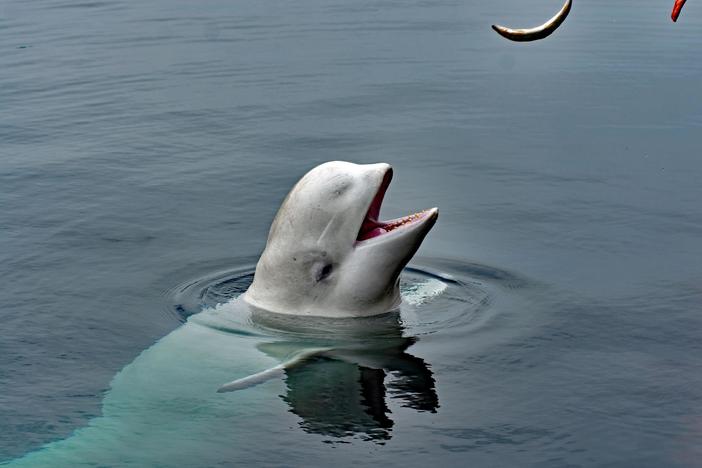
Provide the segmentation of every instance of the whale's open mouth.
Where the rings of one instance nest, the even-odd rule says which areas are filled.
[[[389,168],[385,174],[376,194],[371,202],[360,228],[357,237],[357,242],[361,242],[387,235],[394,232],[398,232],[423,223],[423,221],[438,215],[438,210],[433,208],[414,213],[404,217],[384,221],[378,220],[380,211],[384,197],[392,179],[393,173],[392,168]]]

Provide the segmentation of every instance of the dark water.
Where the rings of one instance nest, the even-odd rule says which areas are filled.
[[[0,4],[0,328],[0,460],[9,461],[92,424],[85,446],[70,448],[107,466],[225,466],[237,463],[319,465],[636,466],[695,466],[702,460],[702,255],[701,62],[702,6],[690,0],[676,25],[668,20],[672,0],[578,1],[563,28],[544,42],[512,45],[489,29],[491,22],[527,27],[547,19],[561,4],[550,1],[393,1],[87,2],[6,0]],[[308,168],[328,159],[392,163],[396,174],[382,213],[389,218],[437,205],[442,214],[405,281],[408,289],[429,271],[458,278],[460,284],[401,319],[402,331],[385,379],[327,360],[281,382],[269,382],[246,393],[210,393],[206,358],[196,360],[186,346],[174,359],[194,386],[130,385],[133,365],[111,380],[147,348],[175,342],[186,316],[234,296],[242,285],[220,280],[249,269],[263,247],[270,220],[287,190]],[[224,342],[233,371],[274,362],[255,341],[264,337],[229,334]],[[55,458],[27,458],[28,465],[59,466],[66,449],[58,445]],[[104,403],[134,402],[133,407],[104,415]],[[130,419],[140,404],[150,405],[152,418]],[[117,421],[127,422],[116,432],[130,437],[109,437]]]

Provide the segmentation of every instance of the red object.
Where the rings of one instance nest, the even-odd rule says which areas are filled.
[[[675,0],[675,1],[671,15],[673,22],[676,22],[683,6],[684,6],[686,0]]]

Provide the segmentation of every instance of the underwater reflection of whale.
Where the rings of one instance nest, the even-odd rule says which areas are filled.
[[[433,375],[423,360],[404,352],[414,341],[408,338],[392,347],[361,351],[357,353],[351,352],[342,359],[321,358],[307,366],[287,370],[286,383],[288,390],[284,398],[293,412],[302,418],[301,427],[308,432],[317,433],[335,437],[341,437],[353,434],[366,434],[367,438],[377,440],[389,439],[393,424],[386,400],[389,391],[391,398],[400,400],[403,406],[422,411],[436,412],[438,405],[438,398],[435,391]],[[373,362],[370,366],[366,360]]]
[[[340,437],[357,434],[376,441],[389,440],[393,424],[387,402],[391,398],[402,406],[419,411],[436,412],[439,405],[432,373],[424,360],[406,352],[416,342],[416,338],[404,336],[398,312],[381,316],[354,320],[361,323],[329,323],[329,319],[306,319],[290,328],[285,321],[271,315],[257,318],[260,324],[299,330],[298,336],[305,340],[290,340],[262,343],[257,348],[267,355],[276,359],[302,353],[305,357],[295,365],[282,366],[288,392],[283,397],[292,412],[302,418],[300,425],[305,431],[333,437]],[[312,339],[305,330],[336,330],[334,339]]]

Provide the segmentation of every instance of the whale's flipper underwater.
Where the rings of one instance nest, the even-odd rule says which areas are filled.
[[[260,372],[231,382],[221,386],[217,391],[222,393],[245,389],[255,386],[275,378],[282,378],[286,372],[292,371],[295,368],[303,365],[315,357],[320,357],[329,352],[334,348],[312,348],[310,349],[304,349],[295,353],[284,362],[278,365]]]

